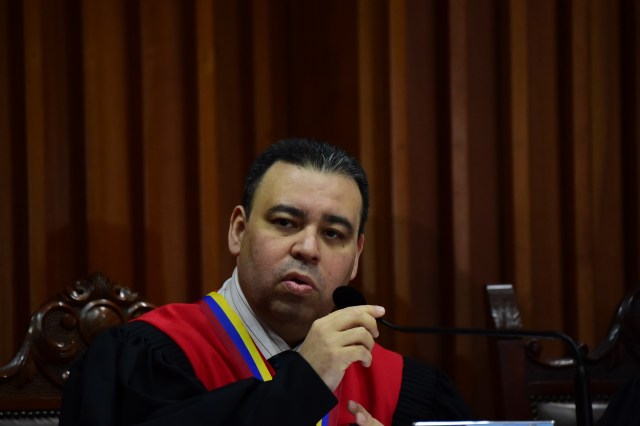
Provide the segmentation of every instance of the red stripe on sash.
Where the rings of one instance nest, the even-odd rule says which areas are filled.
[[[373,359],[370,368],[365,368],[358,362],[354,363],[346,370],[345,375],[336,394],[339,398],[339,403],[337,425],[347,425],[353,423],[353,416],[347,409],[348,400],[353,400],[363,405],[372,416],[385,425],[391,425],[393,417],[398,401],[402,379],[403,359],[400,354],[390,351],[375,343],[372,355]]]
[[[207,390],[211,390],[242,379],[254,376],[236,347],[208,307],[202,301],[192,304],[171,304],[159,307],[137,319],[153,325],[169,336],[183,351],[189,360],[197,377],[201,380]],[[272,375],[276,374],[268,362],[267,367]]]

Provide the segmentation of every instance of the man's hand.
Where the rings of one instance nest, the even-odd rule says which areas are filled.
[[[349,412],[355,416],[355,421],[358,426],[384,426],[369,414],[360,404],[353,401],[348,401],[348,408]]]
[[[374,345],[374,340],[379,334],[376,319],[384,314],[384,308],[371,305],[349,307],[335,311],[330,314],[315,321],[300,348],[299,352],[333,392],[343,378],[345,371],[352,362],[360,361],[364,367],[369,367],[372,359],[371,352]]]

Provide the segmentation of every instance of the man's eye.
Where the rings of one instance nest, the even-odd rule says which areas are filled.
[[[325,231],[325,235],[330,239],[341,239],[343,238],[343,234],[341,232],[334,230],[330,229]]]
[[[295,225],[294,224],[291,220],[283,218],[277,218],[279,219],[275,219],[273,222],[276,226],[284,228],[292,227]]]

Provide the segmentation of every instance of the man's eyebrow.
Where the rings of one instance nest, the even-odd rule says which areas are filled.
[[[292,206],[284,204],[278,204],[268,209],[266,213],[269,216],[278,213],[286,213],[294,217],[299,218],[304,218],[308,216],[307,212]],[[354,226],[349,220],[342,216],[336,215],[324,215],[323,218],[324,221],[331,224],[338,224],[343,226],[348,229],[348,233],[354,233]]]
[[[303,218],[307,216],[306,212],[302,210],[289,205],[282,204],[278,204],[268,209],[266,213],[270,215],[278,213],[285,213],[289,214],[294,217]]]

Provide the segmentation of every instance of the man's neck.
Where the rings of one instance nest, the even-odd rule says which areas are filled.
[[[237,279],[237,273],[235,269],[232,276],[226,281],[218,292],[222,295],[236,313],[240,317],[259,350],[268,358],[290,349],[296,350],[303,339],[292,338],[288,339],[276,332],[276,328],[272,327],[260,320],[256,314],[251,308],[245,296],[244,295]]]

